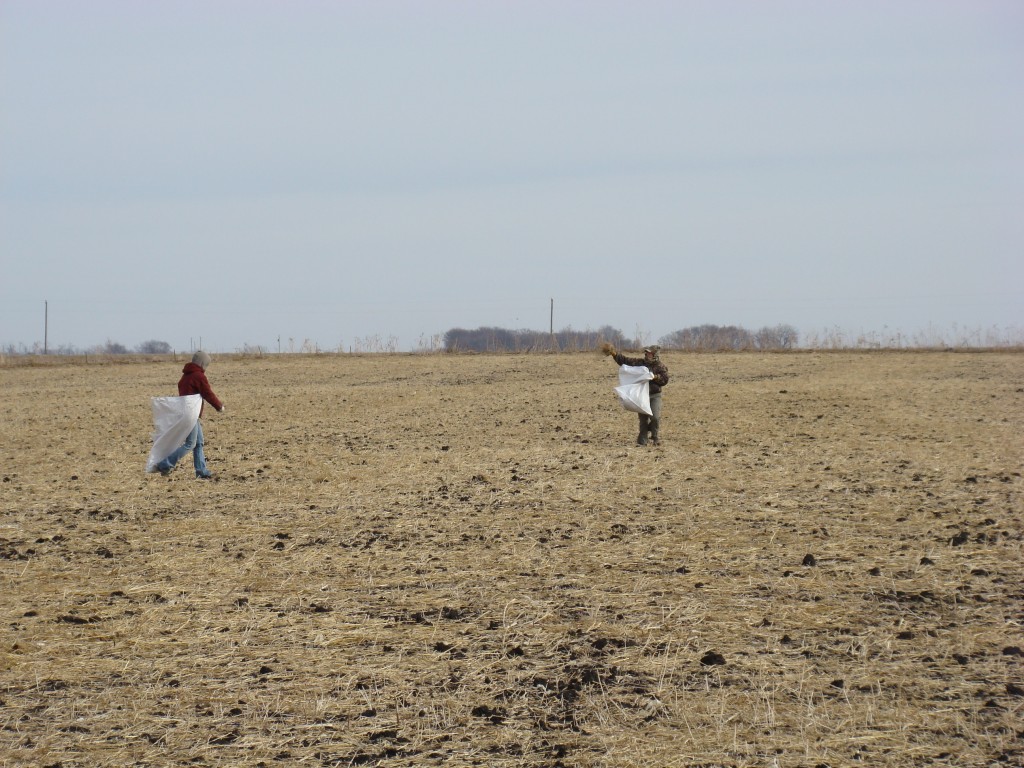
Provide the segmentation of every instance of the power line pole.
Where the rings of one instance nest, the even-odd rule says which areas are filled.
[[[551,342],[552,349],[555,349],[553,326],[553,321],[554,301],[551,297],[550,304],[549,333]]]
[[[48,301],[44,299],[44,355],[48,354]]]

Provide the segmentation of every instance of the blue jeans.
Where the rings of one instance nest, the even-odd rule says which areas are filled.
[[[162,461],[156,465],[156,469],[161,472],[167,472],[174,468],[178,461],[191,451],[193,455],[194,466],[197,477],[209,474],[206,463],[203,447],[204,443],[203,433],[201,423],[198,419],[196,424],[182,445]]]

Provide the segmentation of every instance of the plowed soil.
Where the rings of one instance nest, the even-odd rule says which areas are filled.
[[[1021,471],[1024,454],[1024,355],[1019,353],[885,352],[701,355],[668,353],[662,446],[635,446],[636,419],[614,399],[615,365],[596,354],[480,356],[430,355],[219,357],[207,373],[228,411],[203,415],[212,481],[196,481],[188,457],[169,477],[143,474],[152,433],[149,397],[173,393],[184,359],[32,361],[0,368],[0,766],[1018,766],[1024,763],[1024,512]]]

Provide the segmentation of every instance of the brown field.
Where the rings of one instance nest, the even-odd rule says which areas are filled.
[[[1024,353],[669,354],[662,447],[635,447],[635,418],[614,400],[615,365],[595,354],[490,356],[293,356],[215,360],[208,373],[228,412],[204,416],[211,481],[195,481],[188,457],[170,477],[143,474],[151,437],[150,395],[174,394],[182,361],[56,362],[0,367],[0,589],[0,766],[63,766],[1018,766],[1024,763],[1024,514],[1021,467],[1024,450]]]

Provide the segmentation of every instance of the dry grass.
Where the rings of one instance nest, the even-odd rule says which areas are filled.
[[[634,447],[634,418],[614,401],[615,366],[596,356],[338,356],[216,360],[209,373],[229,412],[204,417],[213,483],[194,481],[189,459],[169,478],[143,474],[151,432],[148,396],[173,393],[180,365],[166,361],[111,365],[49,365],[2,369],[0,522],[0,766],[428,766],[1015,766],[1024,762],[1021,463],[1024,428],[1024,356],[1017,354],[670,355],[661,449]]]

